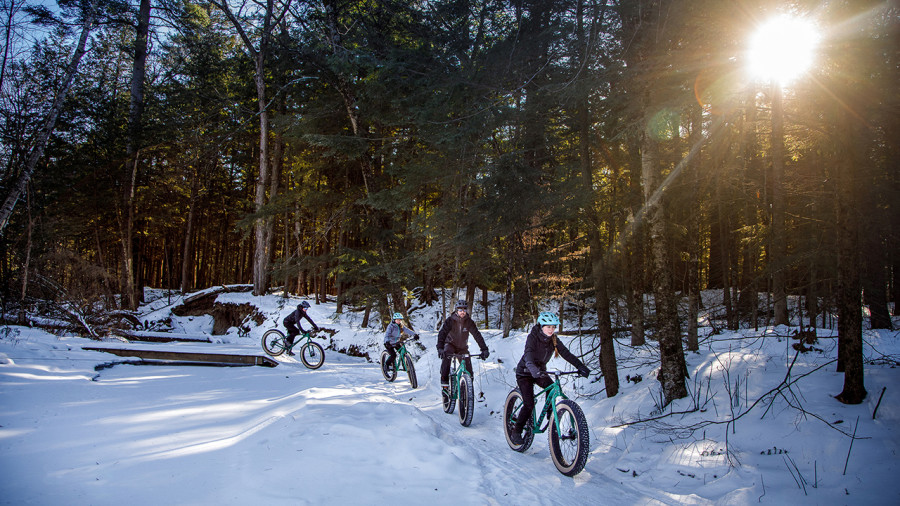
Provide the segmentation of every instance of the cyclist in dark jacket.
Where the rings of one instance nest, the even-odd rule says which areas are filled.
[[[489,352],[484,340],[476,325],[467,312],[468,307],[465,301],[460,300],[456,306],[456,312],[446,319],[438,334],[437,346],[438,354],[442,360],[440,372],[441,385],[445,390],[449,390],[449,377],[451,362],[450,354],[463,354],[468,353],[468,339],[470,332],[475,339],[481,350],[480,356],[483,361],[488,358]],[[466,358],[466,366],[469,371],[473,371],[471,359]]]
[[[554,355],[561,356],[568,362],[577,368],[580,374],[585,377],[589,376],[590,370],[558,340],[556,330],[559,324],[559,319],[556,314],[549,312],[542,312],[538,317],[538,322],[527,336],[524,353],[516,368],[516,381],[522,395],[523,405],[515,424],[510,440],[517,445],[523,444],[522,431],[531,419],[535,404],[534,389],[535,383],[542,388],[549,386],[553,381],[547,373],[546,368],[547,363]]]
[[[306,311],[311,306],[306,300],[297,305],[297,309],[284,318],[283,323],[287,331],[287,337],[286,339],[289,351],[287,352],[290,356],[295,354],[289,349],[293,344],[295,337],[302,332],[306,332],[303,328],[300,322],[301,318],[305,318],[312,326],[313,330],[318,331],[319,327],[315,324]]]

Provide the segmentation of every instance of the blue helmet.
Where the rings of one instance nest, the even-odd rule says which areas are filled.
[[[396,313],[393,313],[392,320],[401,319],[403,319],[404,318],[402,314],[398,312],[394,312]]]
[[[558,317],[555,313],[545,311],[540,313],[536,321],[542,326],[546,325],[550,325],[559,326],[560,322]]]
[[[303,301],[296,307],[300,310],[304,310],[310,307],[310,305],[307,301]]]
[[[468,311],[468,306],[465,300],[459,300],[456,305],[456,309],[463,309],[467,311]]]

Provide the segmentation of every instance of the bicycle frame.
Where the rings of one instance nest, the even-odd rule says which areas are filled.
[[[310,332],[304,332],[295,337],[293,344],[289,346],[285,346],[286,351],[290,352],[296,347],[301,346],[306,343],[310,341],[312,337]],[[285,343],[287,338],[285,336]]]
[[[541,429],[541,425],[543,424],[545,417],[549,417],[548,413],[552,413],[553,422],[557,430],[558,434],[560,430],[558,413],[555,407],[560,400],[569,399],[562,391],[559,379],[560,372],[551,372],[554,376],[554,382],[550,385],[539,392],[535,397],[535,401],[542,395],[544,395],[544,404],[539,415],[536,408],[532,413],[532,433],[537,434],[544,433],[547,429]],[[537,402],[535,402],[535,408],[537,406]],[[547,426],[549,429],[549,422]]]
[[[401,343],[401,347],[397,348],[396,357],[394,361],[394,367],[397,372],[403,371],[407,371],[406,363],[405,358],[409,353],[406,348],[405,343]]]
[[[452,388],[450,394],[452,400],[455,400],[459,398],[459,391],[463,374],[467,373],[471,374],[466,367],[466,358],[470,358],[473,356],[469,354],[451,354],[451,375],[455,377],[455,388]],[[457,359],[458,367],[453,367],[452,359]]]

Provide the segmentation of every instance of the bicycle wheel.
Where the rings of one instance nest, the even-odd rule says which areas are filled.
[[[323,365],[324,361],[324,349],[317,343],[309,341],[301,346],[300,357],[303,364],[310,369],[317,369]]]
[[[559,419],[559,429],[558,433],[556,424],[551,424],[551,430],[549,435],[551,455],[556,467],[563,475],[571,477],[582,471],[586,463],[590,449],[588,425],[581,409],[573,400],[561,400],[557,407],[557,415]]]
[[[415,368],[411,357],[408,353],[404,358],[408,376],[412,389],[417,389],[418,383]]]
[[[456,392],[457,383],[455,375],[451,372],[450,381],[450,393],[446,392],[442,387],[442,396],[443,408],[445,413],[452,413],[454,410],[456,404],[456,400],[453,395],[454,392]]]
[[[526,428],[522,435],[523,444],[517,445],[511,441],[510,436],[514,429],[515,423],[523,406],[523,401],[521,393],[519,389],[515,388],[508,394],[504,404],[503,419],[504,434],[509,447],[515,451],[520,452],[526,451],[531,445],[533,441],[534,435],[530,429]]]
[[[276,357],[282,354],[285,350],[285,337],[284,333],[277,329],[270,329],[263,334],[262,339],[262,346],[265,352],[272,357]]]
[[[467,427],[471,425],[474,409],[474,389],[471,374],[465,373],[461,377],[460,381],[459,398],[459,420],[461,425]]]
[[[390,356],[387,351],[383,351],[381,355],[381,359],[380,363],[383,376],[387,381],[392,382],[394,381],[397,375],[397,372],[391,360],[390,362]]]

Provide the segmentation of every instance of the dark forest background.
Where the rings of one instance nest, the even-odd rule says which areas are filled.
[[[65,0],[52,10],[24,0],[1,0],[4,41],[0,78],[0,199],[0,279],[5,307],[27,307],[29,301],[68,297],[121,308],[136,308],[144,286],[185,291],[222,284],[250,283],[257,295],[275,287],[344,304],[405,312],[415,303],[434,303],[441,288],[464,294],[472,305],[492,291],[505,294],[504,331],[532,322],[540,300],[597,313],[601,361],[611,368],[612,314],[626,313],[633,344],[659,340],[665,376],[678,377],[684,366],[681,346],[696,347],[700,289],[723,290],[726,325],[838,325],[842,364],[859,383],[842,394],[849,402],[862,395],[861,316],[864,305],[875,328],[891,327],[890,311],[898,297],[900,197],[900,37],[897,1],[596,0],[280,1]],[[759,23],[783,10],[810,16],[823,30],[812,70],[783,88],[754,80],[747,72],[746,43]],[[800,315],[788,312],[788,296],[802,299]],[[665,400],[682,396],[676,383],[668,383]]]

